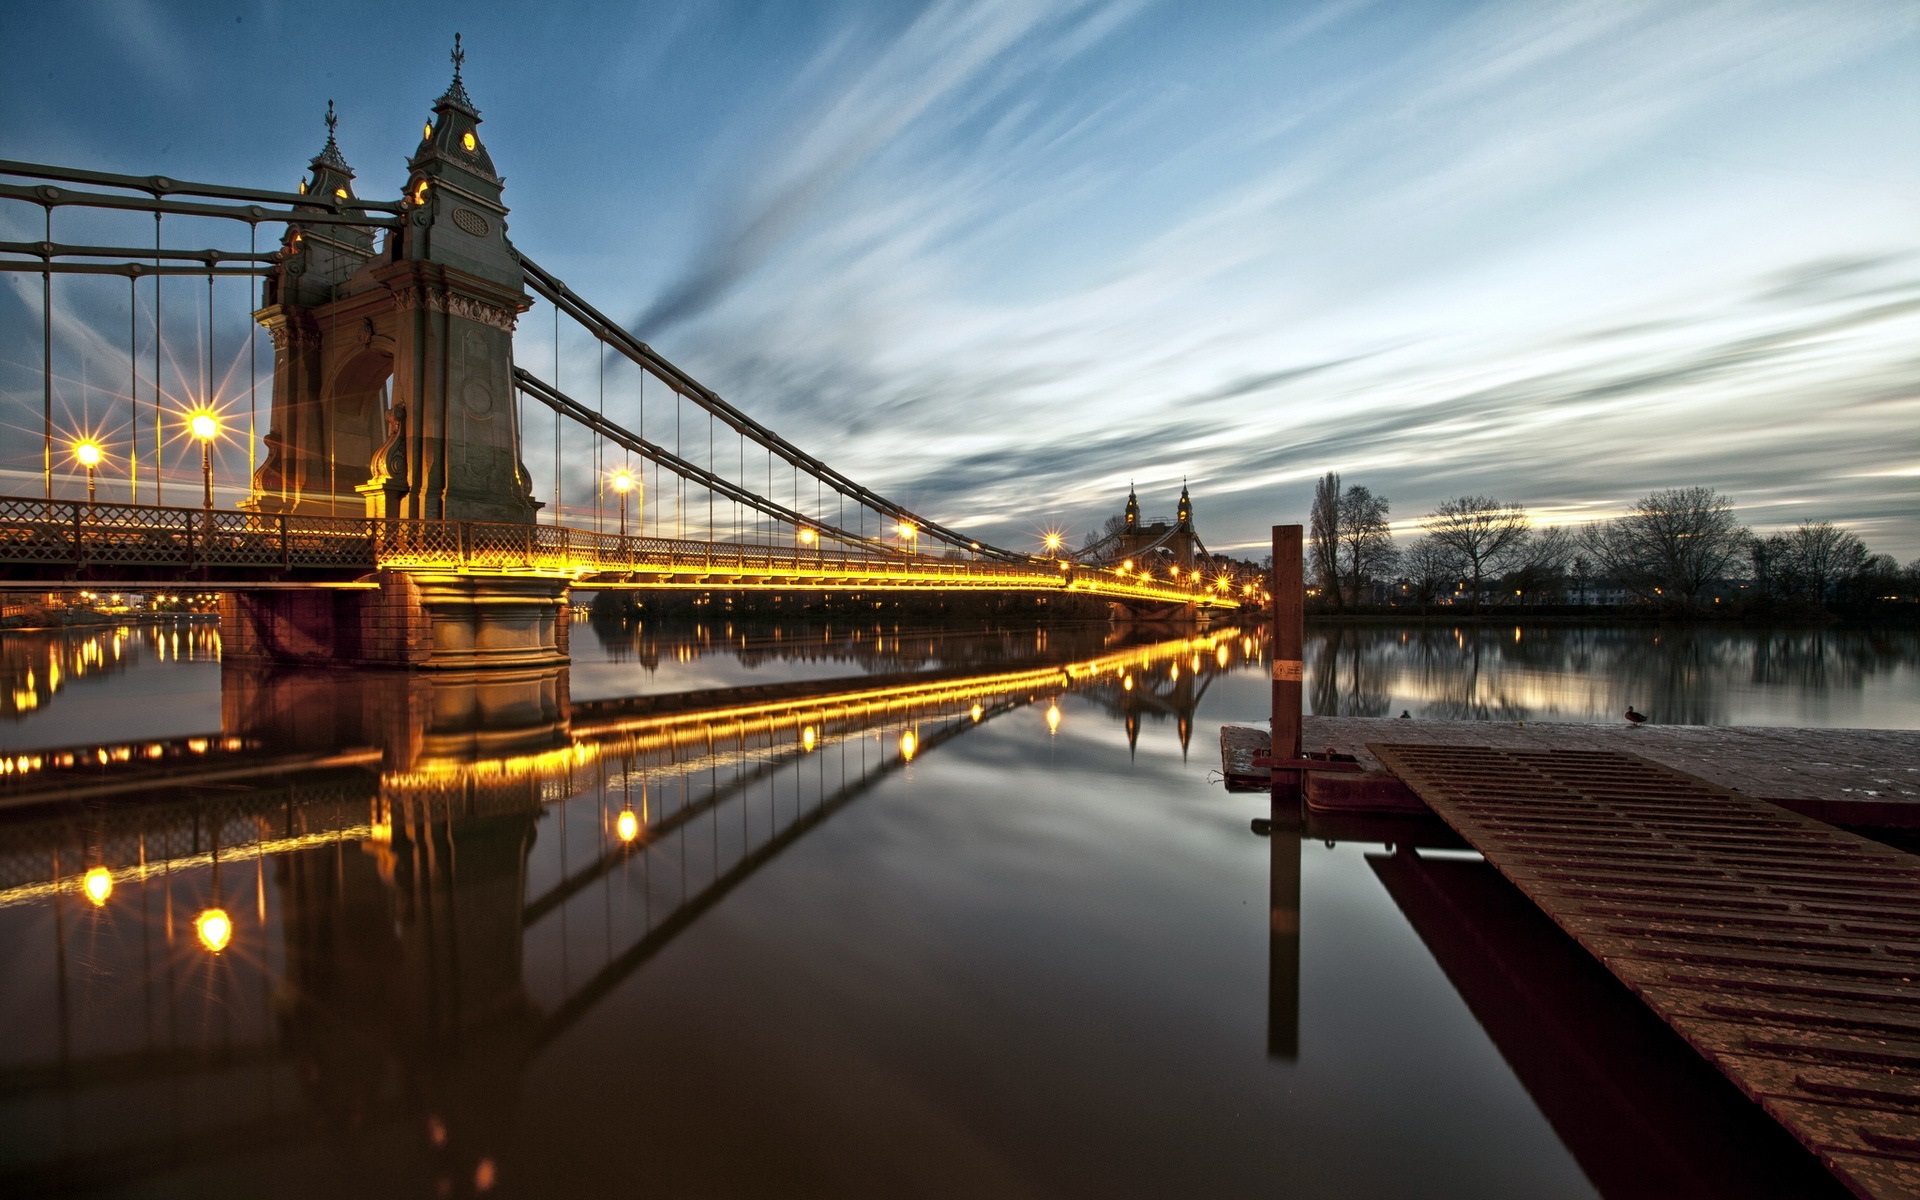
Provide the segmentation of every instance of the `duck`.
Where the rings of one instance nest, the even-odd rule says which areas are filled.
[[[1648,718],[1643,714],[1638,712],[1629,704],[1624,714],[1625,719],[1632,725],[1638,725],[1644,723]]]

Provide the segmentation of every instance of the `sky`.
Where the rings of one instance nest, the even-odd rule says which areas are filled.
[[[1131,482],[1150,515],[1170,511],[1184,479],[1209,548],[1258,554],[1271,524],[1303,520],[1315,478],[1329,469],[1386,497],[1403,536],[1442,499],[1473,492],[1524,505],[1547,524],[1603,518],[1660,487],[1718,487],[1757,530],[1832,518],[1905,563],[1920,554],[1920,4],[1865,2],[1392,2],[883,4],[0,3],[0,43],[34,53],[0,77],[0,158],[288,188],[320,146],[329,98],[362,195],[397,194],[458,30],[518,248],[716,391],[853,477],[937,519],[1015,547],[1054,526],[1076,539],[1118,510]],[[19,345],[39,282],[15,276],[0,301],[1,359],[37,366],[37,345]],[[0,203],[0,238],[39,238],[39,211]],[[12,410],[37,413],[38,384],[0,373]],[[591,343],[562,337],[565,376],[594,371]],[[531,319],[515,342],[523,361],[553,354]]]

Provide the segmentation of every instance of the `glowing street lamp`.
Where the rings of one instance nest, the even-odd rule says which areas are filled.
[[[812,528],[803,526],[798,530],[797,537],[802,545],[810,547],[816,544],[818,536]]]
[[[897,532],[900,538],[908,544],[910,554],[917,549],[917,538],[918,532],[917,527],[910,521],[900,521],[897,526]]]
[[[97,866],[87,871],[83,878],[83,888],[90,901],[97,907],[103,907],[111,895],[114,885],[111,872],[103,866]]]
[[[1049,554],[1057,556],[1061,548],[1063,541],[1062,534],[1056,531],[1050,531],[1045,534],[1045,545]]]
[[[213,506],[210,448],[213,440],[219,435],[220,425],[217,413],[203,409],[190,414],[187,424],[190,435],[201,443],[204,490],[204,507],[210,510]]]
[[[612,473],[611,484],[619,498],[620,526],[620,535],[623,539],[627,534],[627,494],[634,488],[636,481],[634,474],[628,469],[622,468]]]
[[[637,838],[639,830],[639,821],[636,815],[629,807],[621,811],[616,818],[615,827],[616,834],[623,843],[631,843]]]
[[[88,502],[92,505],[95,501],[95,471],[104,459],[103,450],[99,443],[91,439],[83,439],[73,446],[73,457],[86,468],[88,488]]]

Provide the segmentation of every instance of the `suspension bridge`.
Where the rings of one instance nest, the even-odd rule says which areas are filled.
[[[0,200],[40,210],[40,241],[0,240],[0,270],[39,280],[39,388],[31,389],[24,362],[0,363],[14,397],[38,390],[40,494],[0,497],[0,587],[193,587],[222,594],[223,642],[240,660],[473,667],[565,661],[570,589],[696,589],[811,593],[984,592],[1095,600],[1147,619],[1191,616],[1257,599],[1242,581],[1197,566],[1190,502],[1183,489],[1179,520],[1149,531],[1130,495],[1127,533],[1078,552],[1025,553],[973,537],[860,484],[714,392],[614,321],[508,241],[502,178],[484,141],[456,38],[452,83],[432,106],[397,199],[362,197],[328,105],[326,141],[294,193],[0,160]],[[567,344],[592,348],[592,366],[563,377]],[[550,315],[551,360],[524,346]],[[551,451],[551,471],[540,481],[528,469],[529,449]],[[244,229],[246,249],[180,246],[181,236],[234,243]],[[151,216],[151,249],[128,231]],[[244,290],[245,321],[221,314]],[[536,431],[528,409],[552,416],[551,431]]]

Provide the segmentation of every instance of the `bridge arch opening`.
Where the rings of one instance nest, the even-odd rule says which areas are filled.
[[[335,494],[349,491],[370,480],[372,458],[387,439],[387,416],[391,408],[395,358],[392,339],[376,335],[341,363],[323,394],[328,397],[328,453],[335,476],[331,486]]]

